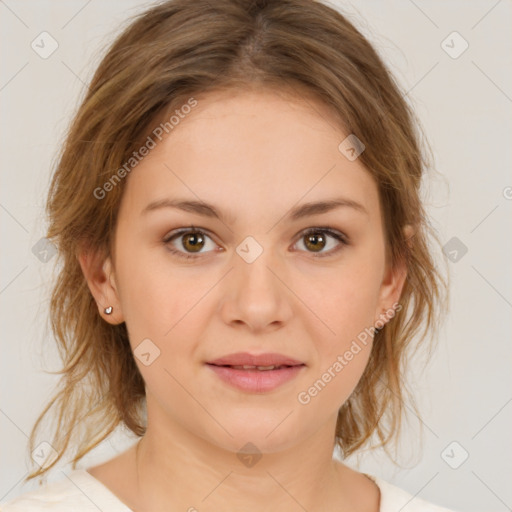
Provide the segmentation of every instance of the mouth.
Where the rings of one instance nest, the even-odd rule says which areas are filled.
[[[258,356],[238,353],[205,364],[223,383],[242,391],[252,393],[263,393],[272,391],[293,379],[306,367],[305,363],[277,354],[264,354]]]
[[[274,353],[253,354],[245,352],[238,352],[221,357],[207,362],[209,364],[218,366],[241,367],[239,369],[247,369],[258,368],[264,370],[268,369],[271,370],[275,367],[289,367],[301,365],[305,364],[301,361],[282,354]]]
[[[293,368],[297,366],[304,366],[303,364],[299,365],[273,365],[265,366],[243,365],[217,365],[210,363],[206,363],[211,365],[226,368],[230,368],[235,370],[252,371],[271,371],[284,369],[289,368]]]

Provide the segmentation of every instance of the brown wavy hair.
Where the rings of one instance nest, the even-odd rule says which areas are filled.
[[[121,181],[100,201],[93,194],[128,160],[158,122],[195,95],[231,88],[244,91],[249,87],[293,90],[307,101],[308,95],[326,104],[345,134],[355,134],[367,147],[359,157],[376,182],[383,212],[387,253],[393,263],[405,260],[408,272],[400,301],[403,309],[375,335],[372,351],[366,368],[354,392],[339,410],[335,440],[345,458],[377,436],[383,448],[398,435],[409,391],[404,375],[408,355],[432,340],[443,309],[442,300],[449,287],[436,267],[429,239],[440,244],[435,230],[430,224],[420,197],[421,177],[430,166],[420,124],[399,86],[371,44],[339,11],[315,0],[218,0],[212,1],[168,0],[130,18],[101,61],[68,130],[52,176],[46,207],[48,226],[47,237],[58,249],[60,267],[52,286],[49,318],[63,364],[60,371],[59,388],[39,416],[30,434],[29,451],[34,451],[44,418],[54,419],[50,443],[58,455],[30,472],[26,480],[42,475],[56,464],[71,447],[73,466],[121,424],[138,436],[145,435],[145,387],[131,351],[125,323],[112,326],[101,318],[80,266],[78,256],[86,247],[104,258],[111,254],[113,233],[126,179]],[[414,227],[414,234],[407,240],[402,231],[407,224]],[[426,353],[431,354],[432,344],[428,343]]]

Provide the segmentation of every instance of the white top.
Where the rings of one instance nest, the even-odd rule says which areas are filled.
[[[0,512],[37,512],[41,511],[62,512],[134,512],[126,505],[102,483],[84,469],[71,471],[63,480],[48,483],[37,490],[28,492],[0,505]],[[381,494],[380,507],[380,512],[395,512],[399,510],[405,512],[454,512],[454,511],[434,505],[414,496],[394,485],[371,475],[366,475],[378,485]]]

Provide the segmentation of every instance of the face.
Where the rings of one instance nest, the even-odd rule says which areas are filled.
[[[89,279],[91,290],[106,304],[114,305],[114,315],[103,317],[111,323],[126,322],[135,359],[146,384],[148,423],[179,428],[220,447],[234,451],[251,441],[261,452],[275,452],[299,443],[326,426],[334,429],[338,410],[350,395],[362,375],[371,350],[372,338],[361,334],[398,300],[405,274],[386,265],[384,231],[376,183],[357,158],[350,162],[337,147],[347,135],[341,132],[322,104],[268,91],[196,95],[198,105],[128,175],[115,233],[115,250],[102,269],[112,277],[97,285]],[[231,366],[270,366],[274,363],[290,367],[278,369],[235,369]],[[332,201],[340,203],[333,208],[304,206]],[[195,208],[186,202],[206,202],[210,207]],[[229,358],[234,353],[244,353],[246,360]],[[268,358],[250,359],[265,354],[275,354]]]

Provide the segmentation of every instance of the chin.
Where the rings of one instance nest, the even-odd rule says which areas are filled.
[[[257,415],[246,412],[246,416],[231,420],[225,416],[222,425],[224,429],[219,427],[203,436],[206,440],[222,449],[238,454],[241,452],[276,453],[288,450],[298,444],[301,439],[305,440],[309,435],[292,418],[296,415],[290,413],[293,409],[287,409],[284,413],[270,412],[266,418],[260,409]]]

